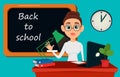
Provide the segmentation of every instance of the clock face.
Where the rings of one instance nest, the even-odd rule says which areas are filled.
[[[96,29],[98,31],[104,31],[110,28],[110,27],[112,23],[112,18],[110,14],[106,11],[102,10],[98,10],[100,11],[96,11],[95,14],[94,12],[91,18],[91,23],[94,29]]]

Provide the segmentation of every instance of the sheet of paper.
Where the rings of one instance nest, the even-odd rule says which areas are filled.
[[[79,61],[75,61],[71,63],[80,64],[86,64],[86,62]]]

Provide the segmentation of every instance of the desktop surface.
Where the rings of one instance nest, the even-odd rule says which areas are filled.
[[[84,77],[88,77],[86,76],[91,77],[97,77],[95,76],[100,77],[104,76],[107,77],[114,77],[115,71],[116,73],[118,69],[116,68],[118,67],[116,67],[111,64],[110,65],[109,67],[105,68],[101,67],[101,65],[99,65],[88,68],[84,66],[86,64],[82,64],[78,65],[80,64],[76,64],[69,62],[55,62],[55,66],[48,67],[44,68],[33,67],[32,71],[35,72],[36,76],[37,77],[53,77],[51,76],[56,77],[54,76],[61,77],[69,77],[67,76],[72,77],[81,77],[79,76]]]

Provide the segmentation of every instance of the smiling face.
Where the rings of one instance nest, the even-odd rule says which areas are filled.
[[[67,36],[71,39],[74,40],[76,40],[80,34],[84,29],[84,25],[83,27],[79,19],[74,18],[70,18],[65,20],[63,25],[61,25],[61,29],[66,35]]]

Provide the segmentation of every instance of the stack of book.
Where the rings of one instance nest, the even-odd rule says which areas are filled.
[[[53,60],[49,59],[36,59],[32,61],[34,62],[32,63],[34,63],[36,67],[46,67],[55,66],[55,62],[54,64]]]

